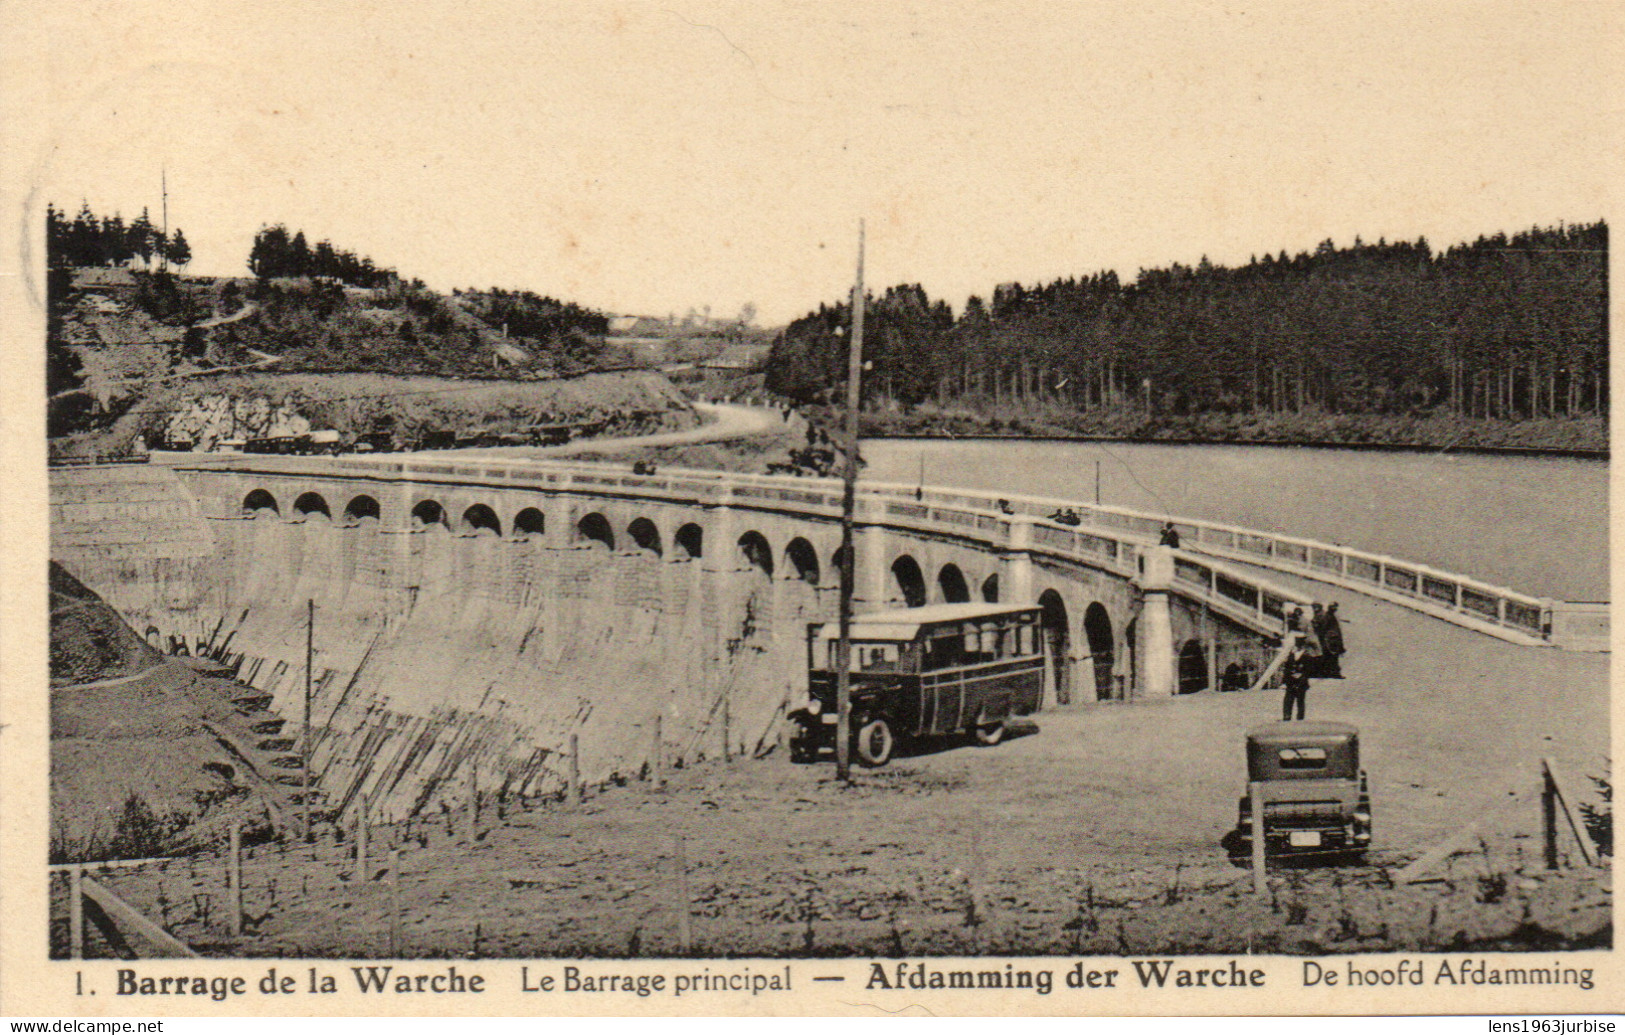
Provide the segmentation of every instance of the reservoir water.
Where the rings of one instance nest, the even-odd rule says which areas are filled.
[[[1101,502],[1152,513],[1211,520],[1355,547],[1433,566],[1533,594],[1571,600],[1609,599],[1608,462],[1589,460],[1419,452],[1385,452],[1287,447],[1169,445],[1041,441],[872,439],[864,442],[865,479],[913,483],[923,471],[926,483],[1093,502],[1098,462]]]

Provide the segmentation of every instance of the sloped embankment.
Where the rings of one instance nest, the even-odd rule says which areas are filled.
[[[753,751],[773,744],[786,700],[801,686],[806,622],[828,618],[832,595],[803,580],[772,579],[736,558],[729,542],[694,558],[571,542],[563,533],[510,538],[429,528],[381,527],[375,518],[335,522],[320,514],[287,521],[265,513],[250,519],[236,510],[240,496],[202,516],[173,471],[148,467],[62,469],[53,481],[53,550],[139,628],[182,637],[194,652],[222,658],[283,716],[302,712],[308,605],[315,603],[311,762],[329,809],[349,809],[364,792],[375,817],[397,820],[463,802],[475,791],[524,796],[560,793],[573,768],[591,785],[637,775],[651,760],[658,721],[664,761],[675,766],[730,752]],[[120,525],[108,496],[153,500]],[[76,520],[89,511],[101,516],[93,526]],[[572,767],[572,735],[581,752]]]
[[[53,862],[160,855],[218,839],[229,821],[267,830],[284,809],[287,791],[275,783],[277,753],[260,747],[281,721],[233,701],[244,693],[232,680],[204,674],[183,661],[165,656],[147,643],[94,593],[53,561],[51,568],[51,854]]]

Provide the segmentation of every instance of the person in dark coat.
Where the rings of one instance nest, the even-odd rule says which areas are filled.
[[[1323,670],[1325,678],[1343,678],[1340,665],[1340,658],[1346,651],[1340,622],[1337,616],[1337,602],[1332,602],[1322,611],[1320,605],[1316,605],[1315,631],[1320,641],[1323,659]]]
[[[1282,669],[1284,692],[1282,708],[1282,721],[1291,721],[1296,711],[1296,720],[1303,720],[1305,716],[1307,691],[1309,687],[1308,669],[1309,655],[1299,642],[1294,645]]]
[[[1168,546],[1176,549],[1180,547],[1180,537],[1177,530],[1172,522],[1165,522],[1161,530],[1159,544],[1163,546]]]

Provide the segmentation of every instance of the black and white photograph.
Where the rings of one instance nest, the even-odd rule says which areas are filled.
[[[1609,223],[1620,180],[1625,11],[1619,4],[423,2],[7,4],[5,339],[5,631],[0,670],[0,865],[6,896],[0,1014],[31,1016],[704,1013],[715,1014],[1603,1014],[1621,1003],[1612,889]]]

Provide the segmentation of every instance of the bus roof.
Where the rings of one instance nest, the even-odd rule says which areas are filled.
[[[975,621],[1008,616],[1037,610],[1037,605],[1000,603],[956,603],[897,609],[854,615],[851,621],[851,635],[853,639],[871,641],[913,641],[922,626],[940,623]],[[818,635],[821,640],[835,640],[838,636],[838,623],[834,621],[823,622]]]

